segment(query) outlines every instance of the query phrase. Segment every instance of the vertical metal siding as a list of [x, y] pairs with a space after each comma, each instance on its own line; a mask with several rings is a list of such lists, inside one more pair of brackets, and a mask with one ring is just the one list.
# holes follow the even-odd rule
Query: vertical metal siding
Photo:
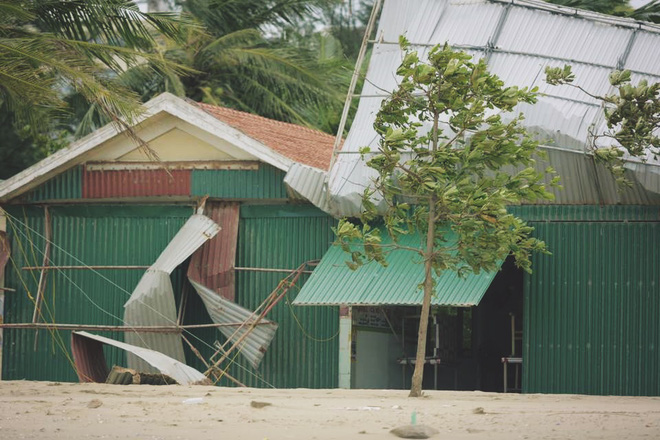
[[283, 181], [285, 172], [266, 164], [260, 164], [258, 170], [192, 170], [192, 196], [199, 196], [208, 195], [215, 198], [238, 199], [287, 199], [286, 187]]
[[[52, 207], [53, 241], [51, 260], [53, 265], [99, 265], [150, 265], [193, 212], [191, 208], [178, 206], [162, 207], [79, 207]], [[44, 319], [61, 323], [121, 325], [124, 305], [143, 272], [139, 270], [102, 270], [99, 274], [89, 270], [53, 271], [49, 274], [44, 303]], [[37, 352], [33, 348], [35, 331], [6, 329], [3, 359], [3, 379], [25, 379], [75, 381], [77, 377], [67, 357], [70, 352], [70, 331], [55, 332], [61, 337], [66, 355], [47, 331], [40, 331]], [[43, 234], [43, 209], [12, 207], [7, 210], [17, 219], [10, 223], [8, 232], [12, 239], [13, 259], [17, 267], [41, 265], [44, 242], [37, 234]], [[20, 280], [24, 279], [30, 293], [34, 298], [39, 272], [16, 270], [11, 262], [6, 284], [18, 290], [6, 296], [6, 322], [30, 322], [34, 306]], [[125, 364], [125, 354], [117, 349], [106, 348], [106, 357], [111, 364]], [[178, 270], [172, 275], [176, 293], [181, 290], [181, 277]], [[101, 332], [105, 336], [122, 339], [122, 334]], [[26, 222], [33, 232], [20, 225], [18, 221]], [[11, 228], [15, 224], [26, 236]]]
[[192, 255], [188, 270], [188, 277], [193, 280], [214, 291], [229, 301], [235, 301], [235, 276], [234, 272], [239, 220], [239, 204], [228, 202], [207, 202], [205, 213], [221, 228], [217, 235], [207, 242]]
[[[263, 378], [276, 387], [332, 388], [337, 386], [338, 374], [338, 338], [334, 337], [338, 331], [338, 307], [292, 307], [282, 300], [267, 317], [279, 324], [279, 329], [262, 362]], [[295, 268], [305, 261], [320, 259], [335, 238], [330, 228], [336, 223], [333, 218], [323, 214], [316, 215], [305, 207], [299, 209], [282, 207], [278, 216], [266, 217], [270, 213], [275, 216], [276, 210], [266, 212], [247, 209], [241, 213], [237, 262], [238, 266], [253, 267]], [[249, 272], [238, 272], [237, 277], [237, 302], [247, 308], [254, 310], [286, 274]], [[264, 386], [242, 371], [234, 369], [233, 373], [247, 384], [254, 386]], [[292, 315], [291, 308], [308, 334], [304, 334]], [[292, 289], [288, 295], [288, 300], [293, 301], [299, 289]], [[306, 275], [300, 282], [299, 287], [308, 279]]]
[[509, 206], [507, 211], [528, 221], [648, 221], [652, 222], [656, 221], [660, 221], [660, 207], [656, 206], [624, 205], [535, 205], [525, 205], [521, 206]]
[[82, 166], [77, 166], [66, 171], [50, 179], [35, 189], [28, 193], [27, 199], [30, 201], [36, 201], [51, 200], [66, 199], [70, 200], [74, 199], [78, 199], [82, 197]]
[[608, 395], [660, 395], [660, 284], [658, 280], [658, 266], [660, 262], [660, 222], [606, 222], [580, 221], [551, 223], [533, 222], [535, 236], [545, 240], [553, 255], [533, 257], [533, 275], [526, 275], [525, 288], [524, 353], [525, 361], [523, 387], [526, 392], [599, 394]]
[[138, 197], [151, 196], [186, 196], [191, 194], [191, 170], [172, 170], [168, 172], [162, 169], [150, 170], [89, 170], [85, 168], [83, 174], [83, 186], [82, 197], [87, 198]]

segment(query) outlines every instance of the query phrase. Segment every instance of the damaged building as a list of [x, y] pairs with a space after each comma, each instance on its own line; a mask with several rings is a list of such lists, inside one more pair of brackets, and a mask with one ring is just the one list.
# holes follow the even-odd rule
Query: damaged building
[[[424, 388], [500, 391], [512, 388], [523, 392], [637, 395], [660, 395], [660, 278], [658, 271], [660, 232], [660, 161], [650, 153], [643, 159], [625, 159], [625, 173], [631, 187], [619, 187], [608, 170], [594, 158], [593, 149], [609, 141], [593, 136], [607, 130], [602, 102], [571, 86], [551, 86], [545, 82], [545, 68], [571, 65], [576, 85], [597, 96], [616, 92], [607, 79], [613, 70], [630, 69], [633, 84], [660, 82], [660, 26], [536, 1], [483, 0], [471, 1], [426, 0], [385, 0], [377, 3], [378, 27], [370, 37], [371, 56], [352, 127], [330, 171], [313, 186], [305, 170], [292, 169], [287, 177], [294, 189], [334, 216], [356, 217], [360, 212], [362, 195], [375, 173], [358, 154], [366, 145], [376, 150], [379, 138], [372, 125], [383, 100], [397, 85], [396, 71], [404, 56], [398, 40], [403, 34], [422, 60], [434, 45], [447, 43], [453, 48], [486, 60], [490, 71], [500, 77], [506, 86], [539, 87], [536, 104], [520, 104], [515, 110], [524, 114], [523, 126], [537, 135], [546, 158], [537, 162], [539, 172], [551, 165], [561, 177], [562, 190], [554, 191], [555, 201], [509, 207], [511, 211], [535, 228], [533, 236], [545, 241], [552, 255], [534, 255], [531, 274], [523, 273], [507, 260], [497, 274], [470, 275], [465, 281], [448, 272], [437, 278], [427, 346]], [[326, 254], [294, 303], [302, 305], [340, 306], [340, 386], [363, 388], [409, 388], [416, 343], [423, 272], [413, 252], [398, 251], [389, 255], [387, 268], [372, 263], [353, 272], [340, 264], [347, 256], [335, 245]], [[420, 237], [405, 237], [406, 244], [420, 249]]]
[[[314, 266], [305, 264], [319, 259], [333, 240], [334, 219], [291, 190], [283, 180], [293, 163], [321, 172], [329, 166], [334, 138], [317, 131], [224, 108], [189, 102], [166, 93], [147, 103], [145, 115], [135, 130], [149, 144], [156, 161], [113, 125], [106, 126], [1, 184], [0, 197], [3, 211], [0, 262], [5, 268], [2, 378], [62, 381], [78, 381], [75, 355], [83, 356], [93, 339], [78, 334], [80, 350], [71, 351], [71, 331], [81, 331], [153, 350], [205, 373], [237, 339], [242, 343], [219, 364], [220, 383], [267, 387], [336, 387], [338, 308], [293, 309], [290, 303]], [[110, 347], [103, 349], [108, 366], [119, 365], [146, 371], [158, 370], [131, 351]], [[269, 306], [268, 314], [253, 327], [237, 325], [254, 320], [260, 308]], [[280, 286], [293, 275], [298, 282]], [[277, 292], [276, 303], [266, 302]]]
[[[133, 142], [109, 125], [0, 185], [0, 204], [6, 213], [0, 222], [0, 265], [5, 264], [2, 379], [78, 380], [70, 345], [72, 329], [83, 354], [102, 350], [109, 365], [155, 366], [132, 356], [146, 346], [206, 373], [216, 361], [224, 365], [219, 384], [284, 387], [405, 388], [410, 385], [422, 294], [418, 286], [423, 277], [422, 267], [403, 251], [389, 255], [389, 267], [372, 264], [351, 272], [331, 230], [338, 217], [359, 215], [362, 195], [373, 174], [359, 154], [360, 147], [378, 145], [372, 125], [382, 101], [396, 85], [396, 69], [402, 58], [398, 36], [405, 35], [422, 57], [434, 44], [445, 43], [488, 62], [489, 69], [509, 85], [539, 87], [538, 103], [517, 108], [525, 114], [524, 126], [538, 134], [547, 157], [538, 167], [554, 166], [564, 186], [552, 202], [509, 207], [534, 228], [534, 236], [545, 241], [552, 254], [533, 256], [533, 274], [522, 273], [507, 259], [498, 273], [483, 273], [462, 279], [449, 272], [438, 277], [429, 330], [424, 389], [635, 395], [660, 395], [660, 285], [658, 274], [660, 230], [660, 163], [655, 157], [624, 162], [630, 188], [619, 188], [609, 171], [593, 158], [594, 134], [606, 129], [601, 102], [567, 86], [552, 87], [544, 82], [544, 68], [571, 64], [578, 84], [596, 95], [613, 92], [607, 77], [615, 69], [630, 69], [633, 80], [660, 81], [660, 26], [531, 1], [376, 0], [378, 26], [369, 41], [371, 55], [355, 118], [340, 150], [331, 136], [235, 111], [192, 103], [165, 94], [151, 101], [138, 131], [160, 158], [160, 163], [151, 162]], [[176, 238], [198, 214], [214, 223], [190, 231], [208, 235], [202, 243]], [[100, 338], [129, 342], [132, 355]], [[227, 348], [230, 339], [242, 341], [238, 349]], [[409, 246], [419, 246], [419, 237], [408, 236]], [[244, 332], [238, 322], [253, 323]], [[265, 321], [252, 321], [261, 312]]]

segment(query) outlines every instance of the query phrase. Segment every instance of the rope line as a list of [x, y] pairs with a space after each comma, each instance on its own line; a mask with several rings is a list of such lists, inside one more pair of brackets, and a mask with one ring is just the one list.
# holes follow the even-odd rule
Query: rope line
[[292, 304], [287, 293], [286, 298], [286, 303], [291, 314], [294, 320], [298, 326], [303, 335], [309, 339], [315, 342], [320, 343], [326, 343], [331, 341], [338, 337], [340, 332], [339, 330], [332, 336], [325, 338], [318, 338], [311, 335], [305, 328], [300, 321], [298, 317], [293, 309]]

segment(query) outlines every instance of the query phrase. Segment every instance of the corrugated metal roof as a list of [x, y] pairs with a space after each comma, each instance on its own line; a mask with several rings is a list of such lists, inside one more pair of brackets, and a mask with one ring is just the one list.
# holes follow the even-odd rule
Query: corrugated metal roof
[[[370, 263], [352, 272], [345, 263], [350, 256], [337, 245], [333, 245], [324, 256], [295, 300], [294, 305], [422, 305], [423, 291], [418, 288], [424, 277], [424, 269], [420, 255], [408, 250], [398, 250], [391, 253], [386, 257], [389, 266], [385, 267], [375, 262]], [[436, 278], [435, 294], [432, 300], [432, 305], [445, 306], [477, 306], [497, 273], [483, 272], [477, 275], [473, 274], [461, 278], [453, 271], [446, 271]], [[400, 244], [417, 248], [421, 247], [420, 235], [401, 236]], [[391, 239], [383, 232], [383, 244], [391, 243]]]
[[[536, 105], [521, 105], [515, 110], [525, 113], [524, 125], [532, 132], [537, 132], [546, 147], [574, 150], [583, 154], [589, 151], [591, 125], [600, 133], [605, 129], [600, 102], [569, 86], [552, 87], [545, 84], [545, 67], [571, 64], [576, 77], [575, 84], [595, 94], [604, 94], [611, 91], [607, 75], [619, 67], [633, 70], [633, 80], [643, 77], [655, 82], [660, 81], [660, 26], [562, 7], [536, 1], [515, 1], [386, 0], [381, 13], [378, 32], [357, 111], [344, 145], [326, 179], [327, 193], [325, 202], [310, 198], [316, 205], [336, 216], [359, 214], [364, 188], [375, 174], [356, 153], [361, 147], [370, 146], [375, 149], [378, 139], [372, 125], [381, 103], [387, 92], [395, 89], [398, 79], [395, 72], [403, 57], [398, 45], [398, 37], [404, 33], [423, 59], [431, 45], [446, 42], [477, 57], [486, 57], [491, 72], [501, 77], [507, 86], [538, 86], [541, 94]], [[578, 173], [582, 166], [569, 164], [570, 161], [584, 161], [577, 156], [553, 155], [551, 162], [565, 181], [563, 194], [555, 203], [593, 204], [604, 203], [620, 203], [643, 204], [657, 198], [647, 192], [660, 193], [660, 160], [649, 156], [647, 164], [631, 162], [627, 166], [639, 187], [624, 197], [611, 195], [611, 188], [617, 188], [608, 172], [600, 173], [596, 180], [591, 173]], [[323, 187], [309, 188], [314, 183], [302, 175], [301, 168], [293, 167], [287, 176], [287, 183], [298, 193], [316, 195], [322, 193]]]
[[293, 172], [287, 173], [283, 181], [291, 188], [296, 188], [295, 192], [320, 208], [325, 210], [324, 205], [326, 201], [326, 195], [324, 182], [326, 177], [326, 173], [315, 168], [296, 163], [292, 165], [291, 169], [297, 169]]
[[[79, 356], [84, 353], [80, 350], [75, 350], [75, 344], [76, 338], [87, 338], [122, 349], [133, 355], [137, 356], [152, 366], [158, 371], [171, 377], [177, 381], [180, 385], [207, 384], [209, 379], [198, 371], [193, 368], [186, 365], [159, 352], [145, 348], [132, 345], [97, 335], [95, 335], [82, 331], [72, 333], [72, 345], [75, 358], [77, 351]], [[76, 362], [78, 365], [78, 358]]]
[[[191, 283], [201, 298], [213, 322], [220, 324], [239, 323], [246, 323], [242, 326], [232, 327], [219, 327], [220, 331], [234, 343], [246, 334], [255, 318], [254, 312], [223, 298], [212, 290], [190, 279]], [[263, 318], [260, 322], [241, 343], [239, 351], [248, 361], [253, 368], [257, 369], [276, 332], [279, 325]]]

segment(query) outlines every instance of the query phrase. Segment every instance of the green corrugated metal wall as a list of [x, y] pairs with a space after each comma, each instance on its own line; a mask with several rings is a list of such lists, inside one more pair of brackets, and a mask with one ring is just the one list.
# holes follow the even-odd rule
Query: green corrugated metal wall
[[[269, 313], [268, 318], [280, 324], [276, 334], [256, 374], [239, 355], [230, 370], [230, 374], [249, 386], [264, 387], [271, 385], [278, 387], [333, 388], [337, 386], [338, 369], [338, 309], [334, 307], [293, 307], [282, 301]], [[321, 258], [334, 238], [331, 228], [336, 223], [333, 219], [315, 208], [307, 206], [256, 206], [242, 205], [241, 210], [236, 267], [279, 268], [294, 269], [304, 262]], [[287, 274], [237, 271], [236, 276], [236, 297], [238, 303], [252, 310], [256, 309]], [[186, 322], [210, 322], [205, 312], [200, 312], [199, 299], [194, 295], [189, 295]], [[196, 336], [207, 341], [224, 340], [212, 330], [195, 331]], [[207, 358], [212, 353], [207, 346], [197, 346]], [[200, 370], [204, 368], [198, 360], [189, 358], [189, 362]], [[292, 302], [298, 291], [297, 287], [289, 291], [288, 298]], [[304, 275], [298, 287], [309, 277]], [[232, 383], [223, 381], [226, 386]]]
[[82, 198], [82, 166], [76, 166], [50, 179], [35, 189], [28, 193], [27, 200], [31, 201], [54, 200], [65, 199], [70, 200]]
[[287, 199], [286, 187], [283, 182], [285, 172], [266, 164], [260, 164], [258, 170], [192, 170], [192, 196], [201, 196], [208, 195], [215, 198], [236, 199]]
[[[530, 393], [570, 393], [616, 395], [660, 395], [660, 285], [658, 271], [660, 264], [660, 227], [657, 208], [590, 207], [571, 207], [560, 212], [559, 207], [522, 207], [517, 214], [535, 220], [530, 222], [535, 228], [534, 235], [544, 240], [553, 255], [533, 256], [533, 274], [525, 276], [524, 348], [523, 391]], [[537, 221], [542, 218], [554, 221]]]
[[[51, 256], [51, 265], [140, 265], [150, 265], [191, 214], [192, 207], [78, 207], [51, 207], [53, 246]], [[44, 303], [44, 320], [66, 323], [121, 325], [124, 304], [142, 274], [142, 270], [104, 270], [98, 274], [85, 270], [54, 271], [49, 274]], [[24, 266], [41, 266], [43, 258], [44, 240], [39, 236], [44, 234], [44, 213], [41, 207], [12, 207], [7, 209], [11, 217], [8, 223], [8, 231], [12, 239], [12, 261], [7, 272], [7, 284], [18, 290], [5, 295], [5, 322], [31, 322], [34, 304], [29, 296], [36, 297], [39, 271], [15, 270]], [[27, 379], [75, 381], [77, 377], [67, 357], [70, 352], [70, 331], [59, 331], [53, 339], [45, 330], [39, 333], [37, 351], [34, 350], [35, 331], [4, 329], [2, 379]], [[108, 362], [125, 365], [123, 352], [113, 349], [107, 349]], [[175, 272], [173, 282], [176, 292], [180, 291], [182, 274]], [[118, 334], [101, 333], [115, 339]], [[55, 342], [61, 341], [62, 347]]]

